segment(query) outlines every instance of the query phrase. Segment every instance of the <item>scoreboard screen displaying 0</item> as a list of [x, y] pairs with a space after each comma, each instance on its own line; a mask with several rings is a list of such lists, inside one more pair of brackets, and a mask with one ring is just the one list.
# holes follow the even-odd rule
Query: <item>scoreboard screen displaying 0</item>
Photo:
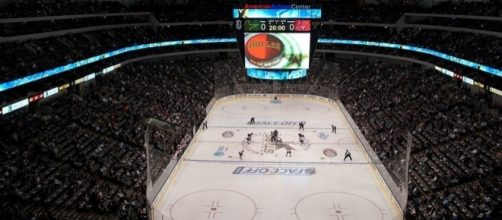
[[311, 20], [246, 20], [244, 23], [244, 31], [247, 32], [311, 32]]
[[245, 47], [245, 68], [264, 69], [309, 69], [310, 39], [310, 33], [245, 33], [244, 37]]

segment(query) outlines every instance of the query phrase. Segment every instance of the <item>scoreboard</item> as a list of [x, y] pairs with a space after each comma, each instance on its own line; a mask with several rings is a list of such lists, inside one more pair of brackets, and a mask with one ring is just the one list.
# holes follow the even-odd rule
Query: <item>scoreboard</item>
[[244, 31], [247, 32], [311, 32], [311, 20], [246, 20], [244, 24]]
[[314, 51], [310, 45], [315, 45], [318, 36], [314, 30], [318, 29], [321, 12], [321, 8], [308, 5], [251, 5], [247, 4], [242, 7], [233, 9], [237, 39], [242, 58], [247, 71], [248, 76], [261, 79], [277, 80], [296, 79], [306, 76], [309, 68], [310, 58]]

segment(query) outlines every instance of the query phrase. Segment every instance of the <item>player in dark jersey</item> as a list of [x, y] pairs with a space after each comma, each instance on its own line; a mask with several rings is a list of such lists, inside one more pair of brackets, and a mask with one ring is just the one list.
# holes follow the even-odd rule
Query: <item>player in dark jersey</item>
[[303, 134], [299, 133], [298, 136], [299, 134], [299, 139], [300, 145], [303, 145], [301, 146], [305, 145], [304, 140], [305, 142], [305, 136]]
[[277, 143], [278, 139], [278, 132], [279, 131], [275, 130], [271, 132], [271, 141], [275, 143]]
[[331, 126], [332, 128], [332, 133], [336, 133], [336, 126], [332, 124]]
[[237, 153], [239, 153], [239, 157], [241, 161], [242, 160], [244, 152], [244, 150], [242, 150]]
[[291, 147], [287, 147], [286, 150], [286, 158], [289, 154], [289, 157], [291, 157]]
[[347, 159], [345, 158], [350, 158], [351, 162], [352, 160], [351, 154], [347, 149], [345, 153], [344, 161]]
[[246, 139], [247, 144], [248, 144], [252, 141], [252, 137], [253, 133], [248, 133]]

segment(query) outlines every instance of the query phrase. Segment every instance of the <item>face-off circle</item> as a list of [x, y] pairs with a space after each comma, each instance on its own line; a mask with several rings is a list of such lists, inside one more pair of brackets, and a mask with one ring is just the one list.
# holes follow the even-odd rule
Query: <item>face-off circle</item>
[[295, 209], [295, 213], [298, 220], [307, 220], [314, 219], [318, 220], [345, 219], [371, 219], [380, 220], [384, 218], [383, 210], [378, 207], [375, 203], [368, 199], [359, 195], [342, 192], [321, 192], [306, 196], [297, 203]]
[[222, 137], [226, 138], [230, 138], [234, 136], [234, 132], [232, 131], [226, 131], [222, 133]]
[[170, 212], [171, 219], [175, 220], [194, 219], [242, 219], [251, 220], [256, 216], [257, 207], [254, 201], [248, 196], [239, 192], [228, 190], [217, 189], [213, 190], [206, 190], [194, 192], [183, 196], [176, 201], [171, 207]]
[[337, 156], [337, 154], [335, 150], [331, 148], [326, 148], [323, 150], [323, 154], [327, 157], [332, 158], [336, 156]]

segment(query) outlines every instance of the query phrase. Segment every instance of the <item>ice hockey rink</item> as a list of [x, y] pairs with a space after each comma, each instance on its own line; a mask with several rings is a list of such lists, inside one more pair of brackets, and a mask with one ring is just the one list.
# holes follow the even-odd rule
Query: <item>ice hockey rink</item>
[[[238, 220], [244, 219], [265, 220], [314, 220], [335, 219], [340, 220], [403, 219], [402, 214], [396, 201], [370, 161], [360, 141], [344, 116], [339, 104], [328, 99], [318, 97], [285, 95], [279, 96], [280, 103], [274, 103], [270, 96], [251, 96], [242, 95], [222, 98], [216, 101], [207, 116], [208, 128], [198, 130], [188, 148], [154, 201], [152, 217], [156, 220], [193, 220], [197, 219]], [[277, 144], [270, 142], [270, 135], [275, 128], [278, 132], [282, 143]], [[353, 160], [348, 159], [344, 161], [345, 150], [350, 152]], [[299, 129], [299, 121], [306, 121], [304, 132]], [[302, 133], [305, 137], [304, 145], [300, 143], [298, 133]], [[254, 133], [249, 144], [245, 140], [248, 133]], [[286, 157], [287, 148], [291, 148], [291, 157]], [[244, 150], [243, 159], [238, 158], [240, 150]], [[255, 117], [255, 124], [248, 124], [251, 117]], [[336, 133], [332, 132], [331, 124], [336, 126]]]

